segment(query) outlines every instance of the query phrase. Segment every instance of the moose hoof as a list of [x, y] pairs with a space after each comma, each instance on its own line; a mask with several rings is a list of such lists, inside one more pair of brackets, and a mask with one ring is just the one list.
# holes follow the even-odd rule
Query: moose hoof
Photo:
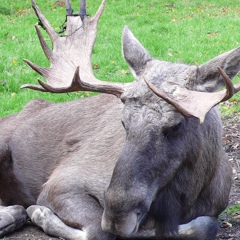
[[33, 223], [40, 227], [44, 229], [46, 224], [46, 221], [51, 218], [50, 216], [54, 215], [52, 211], [48, 208], [43, 206], [35, 205], [33, 205], [29, 207], [28, 206], [27, 210], [26, 210], [29, 217]]
[[83, 230], [76, 229], [66, 225], [64, 222], [62, 222], [60, 218], [56, 215], [48, 208], [44, 206], [34, 205], [33, 205], [28, 208], [27, 209], [27, 213], [33, 223], [42, 228], [45, 233], [51, 236], [54, 236], [59, 237], [64, 239], [75, 240], [83, 240], [87, 239], [86, 236], [86, 232], [82, 231]]
[[0, 206], [0, 237], [12, 232], [17, 229], [18, 229], [23, 226], [27, 219], [27, 216], [26, 211], [22, 206], [18, 205], [13, 205], [15, 206], [7, 206], [9, 207]]

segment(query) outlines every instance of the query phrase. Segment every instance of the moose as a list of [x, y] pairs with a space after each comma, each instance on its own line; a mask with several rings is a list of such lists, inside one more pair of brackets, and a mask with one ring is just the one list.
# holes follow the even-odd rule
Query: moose
[[[52, 49], [47, 45], [38, 26], [36, 31], [45, 54], [51, 64], [49, 68], [43, 68], [25, 59], [28, 65], [45, 78], [46, 82], [38, 80], [40, 85], [26, 84], [21, 87], [45, 92], [62, 93], [77, 91], [93, 91], [101, 94], [63, 103], [53, 103], [39, 99], [30, 101], [20, 113], [0, 119], [0, 198], [2, 203], [0, 209], [0, 236], [4, 236], [22, 226], [28, 217], [47, 234], [71, 240], [157, 239], [181, 239], [210, 240], [215, 238], [218, 230], [218, 216], [227, 207], [231, 183], [231, 168], [222, 147], [222, 128], [218, 104], [227, 100], [240, 90], [240, 83], [233, 85], [231, 81], [240, 69], [240, 47], [224, 53], [198, 66], [153, 59], [126, 25], [123, 30], [122, 39], [123, 55], [135, 79], [132, 83], [105, 82], [94, 77], [91, 61], [92, 50], [96, 39], [98, 22], [105, 5], [103, 0], [96, 14], [90, 18], [86, 14], [84, 1], [82, 12], [74, 15], [69, 1], [67, 0], [67, 24], [66, 35], [59, 37], [33, 0], [32, 5], [40, 22], [49, 35], [53, 45]], [[225, 85], [226, 89], [218, 91]]]

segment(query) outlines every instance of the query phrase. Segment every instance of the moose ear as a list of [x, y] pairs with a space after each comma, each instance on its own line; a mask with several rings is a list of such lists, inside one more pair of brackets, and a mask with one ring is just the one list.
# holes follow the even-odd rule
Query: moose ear
[[211, 92], [213, 92], [225, 86], [224, 81], [218, 70], [218, 67], [221, 67], [224, 71], [229, 77], [231, 79], [233, 79], [240, 70], [240, 47], [238, 47], [238, 48], [222, 54], [203, 64], [198, 67], [197, 77], [197, 81], [195, 84], [195, 90]]
[[135, 37], [128, 27], [126, 25], [123, 30], [122, 39], [122, 41], [123, 55], [129, 66], [134, 76], [139, 76], [144, 68], [147, 62], [152, 59], [148, 52]]

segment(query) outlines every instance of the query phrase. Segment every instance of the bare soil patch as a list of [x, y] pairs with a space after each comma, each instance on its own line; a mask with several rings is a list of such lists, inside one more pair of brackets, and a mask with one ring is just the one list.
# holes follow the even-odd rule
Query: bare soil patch
[[[232, 117], [223, 119], [223, 128], [224, 132], [223, 139], [224, 146], [229, 158], [233, 168], [233, 183], [230, 195], [229, 204], [231, 206], [238, 204], [240, 204], [240, 118], [239, 114]], [[224, 213], [219, 217], [220, 225], [220, 229], [216, 239], [219, 240], [223, 240], [227, 239], [230, 240], [240, 240], [240, 211], [236, 211], [231, 214]]]

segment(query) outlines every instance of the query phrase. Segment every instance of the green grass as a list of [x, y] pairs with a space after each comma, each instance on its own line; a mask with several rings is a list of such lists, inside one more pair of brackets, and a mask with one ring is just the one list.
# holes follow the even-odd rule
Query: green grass
[[219, 217], [219, 221], [226, 221], [226, 219], [231, 223], [237, 222], [236, 221], [236, 219], [234, 217], [238, 216], [240, 213], [240, 204], [235, 204], [237, 205], [232, 205], [230, 206], [221, 213]]
[[234, 206], [229, 206], [228, 209], [224, 210], [226, 211], [223, 211], [230, 215], [233, 214], [239, 214], [240, 212], [240, 205], [232, 205]]
[[[124, 26], [128, 25], [134, 34], [149, 51], [153, 57], [174, 62], [184, 62], [190, 64], [200, 64], [223, 52], [238, 47], [240, 43], [240, 9], [239, 0], [230, 1], [226, 0], [206, 0], [162, 1], [154, 0], [150, 1], [142, 0], [109, 0], [99, 24], [98, 36], [93, 53], [92, 63], [96, 64], [95, 75], [100, 79], [108, 81], [132, 81], [133, 77], [129, 73], [128, 68], [122, 57], [121, 50], [121, 33]], [[20, 90], [21, 85], [27, 83], [36, 83], [39, 76], [35, 73], [21, 60], [26, 58], [41, 66], [50, 66], [42, 51], [33, 25], [37, 23], [37, 19], [32, 9], [30, 0], [6, 0], [0, 2], [0, 116], [12, 114], [19, 111], [30, 99], [41, 98], [56, 102], [72, 100], [84, 96], [84, 93], [59, 94], [42, 93], [29, 90]], [[61, 24], [65, 21], [65, 7], [58, 4], [66, 1], [47, 0], [36, 0], [39, 7], [55, 29], [59, 32]], [[228, 105], [223, 105], [222, 109], [223, 115], [229, 115], [233, 112], [240, 111], [240, 93], [233, 97]], [[87, 0], [87, 7], [90, 17], [94, 14], [100, 4], [101, 0]], [[79, 0], [72, 0], [73, 8], [78, 12]], [[45, 38], [49, 41], [48, 36], [44, 34]]]

